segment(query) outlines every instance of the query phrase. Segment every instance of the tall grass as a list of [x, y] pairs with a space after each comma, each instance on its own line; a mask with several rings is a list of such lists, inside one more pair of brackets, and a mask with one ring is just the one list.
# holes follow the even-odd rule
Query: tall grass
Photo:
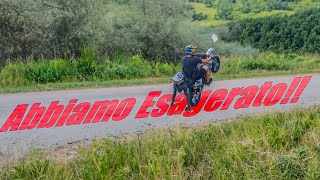
[[29, 155], [18, 163], [14, 165], [5, 167], [0, 173], [0, 179], [320, 179], [320, 107], [316, 106], [308, 109], [301, 109], [283, 113], [258, 114], [254, 116], [244, 117], [233, 122], [229, 123], [210, 125], [194, 128], [175, 127], [170, 130], [165, 130], [154, 132], [149, 132], [143, 135], [132, 136], [115, 140], [107, 140], [99, 141], [79, 151], [79, 155], [72, 160], [63, 163], [57, 162], [38, 153]]
[[[0, 87], [13, 87], [62, 82], [103, 81], [127, 79], [126, 80], [155, 77], [168, 77], [173, 76], [176, 72], [181, 71], [181, 63], [166, 63], [158, 61], [148, 61], [137, 55], [130, 57], [120, 55], [114, 59], [107, 59], [101, 60], [91, 51], [83, 50], [81, 58], [76, 60], [70, 61], [61, 59], [30, 61], [27, 63], [12, 63], [0, 69]], [[221, 57], [221, 70], [217, 75], [236, 75], [248, 73], [258, 73], [261, 71], [273, 72], [280, 71], [297, 72], [297, 73], [306, 71], [319, 70], [320, 66], [320, 60], [319, 56], [313, 56], [309, 55], [305, 56], [292, 54], [277, 54], [271, 53], [257, 54], [254, 49], [249, 48], [239, 52], [242, 56], [236, 56]], [[246, 52], [250, 52], [251, 55], [245, 55]], [[229, 51], [234, 51], [230, 47]]]
[[288, 71], [295, 72], [299, 73], [308, 70], [315, 70], [320, 68], [320, 58], [316, 56], [306, 55], [286, 54], [264, 53], [266, 54], [261, 54], [257, 56], [228, 57], [227, 59], [222, 59], [221, 69], [220, 73], [221, 75], [238, 74], [244, 73], [253, 72], [259, 73], [259, 71]]
[[156, 62], [150, 62], [137, 55], [131, 57], [123, 56], [110, 60], [109, 59], [101, 60], [91, 51], [83, 49], [81, 58], [72, 61], [61, 59], [56, 59], [48, 60], [44, 59], [36, 61], [30, 61], [27, 63], [12, 63], [0, 69], [0, 87], [16, 87], [37, 84], [41, 84], [61, 82], [70, 82], [93, 81], [102, 81], [122, 79], [146, 78], [153, 77], [173, 76], [175, 72], [179, 71], [181, 67], [172, 63]]
[[[199, 24], [206, 27], [223, 25], [236, 20], [241, 20], [251, 18], [259, 18], [282, 14], [291, 15], [295, 13], [295, 11], [280, 10], [262, 11], [258, 12], [258, 13], [254, 12], [248, 13], [243, 13], [242, 11], [243, 7], [238, 7], [241, 6], [238, 0], [236, 6], [235, 4], [232, 10], [232, 14], [234, 18], [234, 20], [222, 20], [217, 18], [217, 8], [215, 7], [206, 7], [206, 5], [202, 3], [192, 3], [192, 5], [194, 9], [197, 13], [202, 13], [208, 17], [208, 18], [199, 22], [195, 21], [194, 24]], [[301, 4], [305, 4], [304, 7], [314, 7], [316, 4], [318, 8], [318, 4], [313, 2], [308, 4], [302, 3], [298, 3]], [[300, 8], [297, 8], [296, 11], [300, 11]], [[259, 6], [259, 2], [255, 5]], [[295, 8], [297, 7], [292, 7]]]

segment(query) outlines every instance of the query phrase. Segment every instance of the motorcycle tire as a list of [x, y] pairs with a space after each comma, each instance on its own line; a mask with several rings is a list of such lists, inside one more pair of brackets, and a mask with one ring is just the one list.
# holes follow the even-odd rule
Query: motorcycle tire
[[213, 60], [211, 71], [213, 73], [217, 73], [219, 71], [220, 67], [220, 57], [216, 55], [216, 56], [211, 57], [211, 60]]
[[190, 105], [192, 106], [196, 106], [199, 102], [201, 98], [201, 93], [199, 93], [199, 95], [195, 97], [194, 98], [194, 93], [196, 92], [192, 91], [191, 96], [190, 100], [191, 99]]

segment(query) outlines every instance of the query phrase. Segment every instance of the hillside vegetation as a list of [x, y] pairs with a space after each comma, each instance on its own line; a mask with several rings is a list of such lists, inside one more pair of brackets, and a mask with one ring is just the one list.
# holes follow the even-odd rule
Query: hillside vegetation
[[[2, 0], [0, 4], [0, 70], [0, 86], [4, 88], [13, 87], [28, 86], [37, 84], [79, 82], [89, 81], [93, 82], [154, 77], [171, 77], [176, 72], [181, 70], [180, 60], [187, 44], [194, 43], [198, 45], [199, 51], [205, 51], [214, 44], [210, 38], [212, 33], [217, 33], [220, 39], [214, 46], [222, 61], [221, 71], [216, 76], [238, 77], [242, 74], [260, 73], [262, 71], [274, 72], [285, 71], [289, 74], [296, 73], [319, 72], [319, 55], [320, 47], [318, 42], [320, 36], [319, 25], [320, 13], [319, 9], [306, 10], [311, 7], [316, 8], [319, 4], [318, 0], [285, 1], [281, 2], [276, 0], [265, 1], [259, 0], [205, 0], [194, 2], [179, 0], [71, 0], [35, 0]], [[219, 21], [213, 27], [201, 26], [198, 22], [214, 20]], [[282, 11], [289, 15], [272, 15]], [[272, 59], [267, 60], [272, 53]], [[204, 13], [199, 14], [198, 9]], [[247, 18], [253, 16], [257, 18]]]
[[[231, 22], [244, 19], [255, 18], [268, 17], [274, 15], [290, 15], [294, 14], [294, 11], [290, 10], [273, 10], [265, 11], [265, 10], [258, 12], [247, 12], [245, 13], [240, 10], [235, 9], [237, 8], [232, 8], [232, 6], [229, 6], [229, 10], [222, 9], [218, 11], [218, 7], [207, 7], [205, 4], [201, 3], [193, 3], [192, 5], [194, 8], [194, 14], [198, 16], [202, 14], [203, 19], [198, 19], [194, 18], [194, 20], [202, 20], [197, 22], [194, 24], [199, 24], [206, 27], [222, 25]], [[222, 14], [224, 11], [225, 15], [218, 16], [218, 12]]]
[[[193, 18], [200, 19], [205, 15], [211, 20], [215, 19], [219, 21], [216, 25], [231, 21], [237, 21], [249, 17], [261, 17], [266, 13], [270, 15], [285, 11], [285, 15], [294, 12], [302, 12], [309, 7], [320, 7], [318, 0], [281, 1], [275, 0], [201, 0], [203, 4], [197, 3], [190, 4], [183, 0], [72, 0], [68, 1], [60, 0], [49, 1], [45, 0], [2, 0], [0, 4], [0, 26], [1, 30], [0, 39], [0, 66], [17, 61], [60, 58], [74, 60], [81, 56], [81, 48], [95, 48], [100, 58], [114, 59], [120, 53], [130, 56], [139, 55], [148, 60], [155, 61], [177, 62], [183, 54], [183, 49], [187, 44], [197, 43], [203, 51], [213, 44], [209, 38], [216, 30], [209, 27], [194, 26], [191, 22]], [[307, 22], [311, 28], [318, 23], [311, 24]], [[292, 21], [291, 23], [300, 23], [300, 21]], [[208, 6], [199, 8], [200, 5]]]
[[0, 171], [0, 179], [23, 179], [27, 180], [40, 179], [158, 179], [186, 179], [190, 178], [201, 179], [320, 179], [320, 107], [316, 106], [308, 109], [301, 108], [292, 112], [280, 113], [261, 114], [250, 117], [244, 117], [233, 122], [206, 126], [195, 128], [177, 128], [156, 132], [151, 132], [143, 135], [133, 136], [116, 140], [107, 140], [99, 141], [79, 151], [78, 155], [72, 160], [55, 161], [53, 157], [49, 158], [39, 153], [32, 153], [15, 164], [4, 166]]
[[[4, 88], [14, 88], [39, 84], [70, 82], [93, 81], [93, 82], [104, 81], [118, 80], [116, 81], [154, 77], [166, 77], [166, 82], [170, 82], [172, 76], [177, 72], [181, 71], [181, 64], [154, 62], [143, 59], [141, 56], [126, 57], [128, 56], [120, 56], [116, 59], [111, 60], [107, 59], [100, 61], [93, 51], [89, 49], [83, 49], [81, 57], [76, 61], [69, 61], [62, 59], [31, 61], [27, 63], [11, 63], [0, 70], [0, 86]], [[302, 56], [295, 54], [286, 55], [284, 54], [280, 55], [273, 53], [267, 53], [254, 56], [235, 56], [225, 57], [221, 68], [219, 74], [215, 74], [214, 79], [229, 79], [239, 77], [249, 77], [244, 75], [264, 74], [268, 75], [304, 73], [312, 73], [320, 72], [320, 59], [316, 56]]]
[[[113, 85], [120, 81], [128, 84], [137, 83], [138, 79], [159, 83], [153, 78], [165, 78], [165, 82], [170, 82], [172, 75], [182, 69], [179, 61], [187, 44], [196, 43], [202, 52], [213, 45], [210, 37], [212, 33], [218, 34], [220, 40], [214, 45], [217, 53], [221, 56], [222, 64], [219, 73], [215, 74], [214, 79], [221, 79], [283, 74], [320, 73], [320, 29], [319, 0], [188, 0], [108, 0], [0, 0], [0, 92], [6, 92], [6, 88], [20, 88], [41, 85], [86, 82], [90, 87], [103, 82]], [[238, 119], [234, 122], [190, 128], [180, 127], [121, 138], [114, 140], [110, 139], [99, 141], [79, 150], [74, 158], [59, 160], [35, 150], [15, 163], [0, 164], [0, 179], [118, 179], [320, 179], [320, 106], [315, 106], [307, 109], [300, 108], [291, 112], [263, 114]], [[83, 86], [77, 84], [73, 87]]]
[[85, 0], [13, 0], [0, 0], [0, 27], [1, 31], [0, 38], [0, 66], [15, 61], [23, 61], [27, 59], [54, 58], [65, 58], [72, 59], [80, 56], [80, 48], [94, 47], [98, 50], [101, 57], [113, 57], [120, 53], [124, 53], [128, 55], [134, 55], [138, 54], [147, 59], [168, 61], [176, 59], [181, 49], [180, 44], [184, 40], [179, 31], [181, 25], [180, 21], [184, 18], [185, 14], [188, 10], [182, 0]]
[[320, 9], [314, 9], [310, 10], [304, 11], [291, 16], [276, 16], [265, 18], [250, 20], [239, 21], [229, 25], [229, 31], [228, 35], [221, 37], [225, 40], [230, 41], [237, 41], [243, 44], [252, 45], [252, 46], [262, 50], [267, 50], [275, 52], [293, 52], [316, 53], [320, 52]]
[[320, 1], [318, 0], [262, 0], [188, 0], [191, 2], [197, 2], [192, 4], [194, 8], [196, 15], [201, 13], [208, 18], [198, 19], [196, 20], [202, 20], [201, 25], [209, 26], [216, 25], [224, 24], [229, 22], [234, 21], [251, 18], [258, 18], [281, 14], [286, 15], [291, 15], [297, 12], [303, 11], [312, 8], [320, 8]]

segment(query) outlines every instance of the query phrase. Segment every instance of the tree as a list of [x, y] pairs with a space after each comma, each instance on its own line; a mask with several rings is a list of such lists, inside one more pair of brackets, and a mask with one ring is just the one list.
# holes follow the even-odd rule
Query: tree
[[217, 13], [216, 15], [217, 19], [228, 20], [232, 20], [233, 18], [232, 11], [233, 11], [231, 3], [227, 0], [223, 0], [221, 1], [220, 1], [217, 7]]
[[[262, 50], [269, 50], [277, 52], [296, 52], [294, 51], [318, 53], [320, 49], [318, 44], [319, 40], [318, 36], [320, 36], [320, 9], [312, 9], [310, 10], [303, 11], [291, 16], [274, 16], [257, 19], [250, 19], [237, 22], [229, 24], [229, 30], [231, 35], [221, 38], [227, 41], [237, 41], [243, 44], [247, 45], [251, 45], [258, 48]], [[241, 31], [237, 31], [237, 29], [241, 29]]]

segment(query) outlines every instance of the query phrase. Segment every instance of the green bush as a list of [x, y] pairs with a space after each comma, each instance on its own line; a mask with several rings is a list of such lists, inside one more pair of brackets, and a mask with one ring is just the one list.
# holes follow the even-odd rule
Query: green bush
[[254, 56], [258, 56], [259, 54], [259, 50], [254, 48], [250, 46], [243, 46], [238, 43], [228, 43], [220, 42], [216, 44], [215, 52], [217, 52], [222, 55], [227, 56], [232, 56], [230, 55], [237, 56], [241, 56], [239, 57], [248, 56], [246, 57]]
[[130, 73], [129, 71], [128, 76], [131, 78], [141, 78], [146, 77], [151, 75], [150, 72], [151, 67], [151, 63], [150, 63], [143, 59], [142, 58], [141, 56], [136, 55], [129, 59], [128, 66], [129, 70], [130, 68]]
[[34, 61], [26, 64], [25, 66], [26, 66], [24, 73], [24, 77], [31, 81], [35, 82], [40, 83], [59, 82], [63, 80], [66, 76], [70, 75], [71, 71], [71, 67], [72, 67], [70, 63], [64, 60], [60, 59], [55, 59], [57, 60], [49, 60], [51, 61], [45, 60], [41, 60], [37, 62]]
[[202, 21], [203, 20], [207, 19], [207, 15], [206, 15], [202, 13], [196, 13], [192, 15], [192, 20]]
[[[173, 75], [176, 71], [180, 71], [180, 67], [173, 64], [164, 63], [160, 62], [151, 62], [144, 59], [139, 55], [129, 57], [121, 55], [115, 59], [117, 60], [106, 60], [101, 64], [95, 64], [95, 71], [94, 75], [86, 76], [88, 77], [97, 79], [102, 80], [125, 79], [142, 78], [154, 77], [169, 76]], [[80, 74], [79, 72], [76, 73]]]
[[258, 69], [272, 71], [285, 71], [291, 69], [292, 69], [291, 66], [290, 60], [286, 59], [285, 57], [274, 54], [271, 53], [262, 58], [261, 57], [257, 58], [250, 57], [246, 59], [241, 60], [239, 63], [240, 67], [244, 69], [245, 70], [253, 70]]
[[76, 75], [78, 79], [83, 80], [87, 80], [95, 76], [97, 74], [95, 74], [98, 67], [97, 60], [98, 62], [98, 58], [95, 51], [92, 49], [87, 48], [83, 48], [82, 50], [81, 48], [81, 55], [80, 59], [77, 60], [75, 64]]
[[156, 75], [161, 77], [162, 76], [173, 76], [175, 72], [180, 71], [181, 71], [181, 68], [179, 68], [171, 64], [165, 63], [156, 63], [155, 66], [155, 73]]
[[[0, 83], [1, 87], [15, 87], [34, 84], [37, 83], [74, 82], [83, 81], [103, 81], [119, 79], [127, 79], [172, 76], [177, 72], [181, 72], [181, 64], [165, 63], [160, 61], [152, 62], [143, 59], [139, 54], [131, 57], [120, 55], [116, 60], [108, 60], [100, 61], [94, 54], [93, 50], [83, 50], [82, 58], [70, 61], [61, 59], [32, 61], [25, 63], [12, 63], [0, 69]], [[221, 56], [222, 64], [219, 74], [222, 75], [235, 75], [257, 70], [272, 71], [299, 71], [314, 70], [320, 67], [320, 59], [313, 56], [306, 56], [291, 54], [281, 54], [269, 53], [252, 56], [250, 52], [248, 56], [235, 56], [225, 57]], [[250, 50], [243, 50], [243, 53], [251, 51]]]
[[26, 85], [32, 82], [33, 80], [27, 79], [24, 73], [26, 68], [24, 64], [22, 63], [11, 63], [13, 64], [9, 64], [0, 70], [0, 86], [3, 87], [21, 86]]

